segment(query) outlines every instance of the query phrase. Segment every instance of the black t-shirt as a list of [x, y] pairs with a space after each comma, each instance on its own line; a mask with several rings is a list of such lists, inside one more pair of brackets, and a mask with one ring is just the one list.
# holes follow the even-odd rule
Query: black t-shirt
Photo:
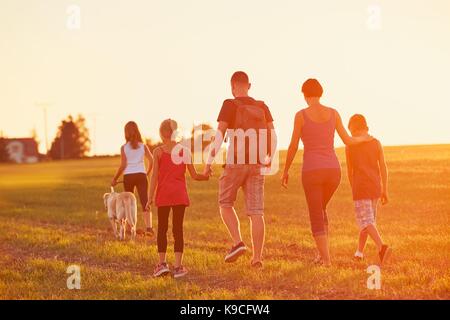
[[381, 175], [379, 167], [379, 159], [381, 151], [381, 143], [376, 139], [370, 141], [350, 146], [346, 149], [348, 156], [353, 168], [353, 173], [352, 177], [353, 183], [352, 188], [354, 200], [373, 199], [378, 199], [381, 195]]
[[[224, 101], [218, 117], [216, 121], [225, 121], [228, 125], [228, 129], [234, 129], [237, 105], [234, 99], [228, 99]], [[265, 103], [259, 103], [254, 99], [250, 97], [240, 97], [236, 98], [243, 103], [248, 104], [261, 106], [265, 113], [267, 122], [274, 122], [270, 111], [268, 107]]]
[[[238, 99], [241, 104], [255, 105], [259, 106], [264, 110], [267, 123], [273, 122], [273, 118], [270, 111], [268, 107], [264, 102], [258, 101], [250, 97], [241, 97], [234, 99], [228, 99], [224, 101], [218, 117], [217, 122], [222, 121], [228, 123], [228, 129], [235, 129], [235, 120], [236, 116], [237, 104], [235, 100]], [[226, 160], [234, 162], [232, 163], [237, 163], [237, 159], [236, 155], [231, 159], [229, 153]], [[249, 156], [247, 150], [245, 156], [245, 163], [250, 163]], [[259, 152], [258, 154], [258, 162], [264, 161], [264, 159], [259, 159]], [[248, 147], [248, 140], [246, 143], [246, 150]]]

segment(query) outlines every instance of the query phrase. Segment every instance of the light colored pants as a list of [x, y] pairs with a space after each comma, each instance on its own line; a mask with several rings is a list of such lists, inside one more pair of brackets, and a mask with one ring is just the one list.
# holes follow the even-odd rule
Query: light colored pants
[[262, 165], [238, 164], [225, 165], [226, 166], [219, 180], [219, 206], [225, 208], [233, 207], [237, 196], [238, 190], [242, 187], [244, 194], [247, 213], [249, 215], [264, 215], [264, 185], [265, 177], [261, 173]]
[[377, 206], [378, 199], [364, 199], [360, 200], [355, 200], [354, 202], [356, 219], [358, 226], [360, 230], [364, 230], [367, 226], [376, 224], [376, 220]]

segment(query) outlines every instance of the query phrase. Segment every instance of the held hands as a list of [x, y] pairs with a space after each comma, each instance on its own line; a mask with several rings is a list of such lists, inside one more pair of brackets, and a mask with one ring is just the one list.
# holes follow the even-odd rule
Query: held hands
[[283, 186], [286, 190], [288, 186], [289, 175], [288, 172], [284, 172], [281, 178], [281, 182], [282, 188]]
[[118, 183], [116, 178], [113, 178], [111, 182], [111, 186], [113, 187], [117, 185]]
[[205, 181], [209, 181], [210, 177], [212, 177], [213, 173], [212, 169], [209, 167], [210, 168], [205, 169], [204, 173], [200, 175], [202, 179], [201, 180]]
[[205, 180], [209, 180], [209, 179], [213, 174], [213, 173], [212, 169], [210, 165], [206, 165], [205, 167], [202, 175], [205, 177]]
[[145, 207], [146, 212], [147, 211], [151, 211], [152, 203], [153, 205], [153, 200], [149, 199]]

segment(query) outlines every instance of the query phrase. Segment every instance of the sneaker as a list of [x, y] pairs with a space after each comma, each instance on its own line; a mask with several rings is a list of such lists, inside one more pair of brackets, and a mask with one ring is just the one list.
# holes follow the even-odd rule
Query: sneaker
[[247, 249], [244, 243], [242, 242], [240, 242], [240, 243], [233, 247], [231, 249], [225, 258], [225, 262], [230, 263], [235, 262], [239, 257], [245, 253]]
[[358, 251], [354, 254], [353, 260], [354, 259], [355, 261], [362, 262], [364, 260], [364, 256], [363, 253], [362, 253]]
[[317, 254], [313, 261], [313, 264], [319, 265], [323, 264], [323, 261], [320, 255], [321, 254]]
[[188, 274], [188, 270], [183, 266], [181, 266], [176, 268], [175, 268], [173, 272], [173, 275], [175, 279], [183, 277]]
[[167, 264], [168, 263], [161, 263], [157, 265], [154, 270], [153, 277], [160, 277], [168, 274], [169, 272], [170, 274], [170, 270]]
[[382, 247], [379, 253], [380, 265], [381, 265], [386, 262], [389, 258], [392, 252], [391, 248], [390, 247], [386, 245], [382, 245]]
[[251, 267], [256, 269], [260, 269], [263, 268], [263, 264], [262, 261], [252, 261], [251, 263]]

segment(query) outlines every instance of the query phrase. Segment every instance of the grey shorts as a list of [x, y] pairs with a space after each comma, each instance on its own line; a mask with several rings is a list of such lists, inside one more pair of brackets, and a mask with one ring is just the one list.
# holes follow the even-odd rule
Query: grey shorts
[[376, 224], [376, 220], [377, 208], [378, 199], [364, 199], [362, 200], [358, 200], [354, 201], [355, 211], [356, 218], [358, 226], [361, 230], [365, 229], [367, 226]]
[[225, 208], [233, 207], [237, 196], [238, 190], [242, 187], [244, 194], [247, 213], [249, 216], [254, 215], [264, 215], [264, 185], [265, 177], [261, 173], [262, 165], [231, 164], [226, 166], [219, 180], [219, 206]]

